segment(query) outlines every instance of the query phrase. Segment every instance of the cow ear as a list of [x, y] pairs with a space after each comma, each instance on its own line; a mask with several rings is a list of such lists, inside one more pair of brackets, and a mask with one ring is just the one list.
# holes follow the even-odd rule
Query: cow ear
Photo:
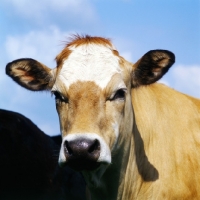
[[25, 88], [31, 90], [35, 91], [46, 90], [51, 89], [54, 83], [52, 70], [39, 62], [35, 60], [27, 58], [28, 59], [22, 59], [14, 60], [14, 61], [7, 64], [6, 69], [6, 74], [9, 76], [20, 85]]
[[175, 61], [175, 56], [172, 52], [165, 50], [152, 50], [148, 52], [145, 55], [133, 65], [132, 76], [132, 83], [133, 87], [137, 87], [141, 85], [148, 85], [155, 82], [161, 78], [169, 69], [173, 64]]

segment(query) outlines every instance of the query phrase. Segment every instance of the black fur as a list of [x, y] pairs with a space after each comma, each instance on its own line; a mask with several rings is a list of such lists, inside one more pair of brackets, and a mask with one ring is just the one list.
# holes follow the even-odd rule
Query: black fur
[[[139, 62], [139, 63], [136, 69], [134, 70], [133, 75], [133, 85], [136, 87], [140, 85], [147, 85], [155, 82], [161, 78], [169, 69], [175, 61], [175, 56], [172, 52], [165, 50], [151, 50], [144, 55]], [[163, 60], [166, 60], [166, 64], [164, 67], [160, 65]], [[156, 74], [155, 72], [156, 70]]]
[[[11, 62], [6, 65], [6, 74], [23, 87], [30, 90], [35, 91], [45, 90], [49, 84], [51, 77], [45, 69], [44, 71], [44, 66], [36, 60], [28, 58], [24, 58], [22, 59], [18, 59]], [[29, 77], [33, 80], [31, 80], [28, 82], [21, 81], [22, 78], [26, 76]], [[21, 76], [16, 75], [13, 70], [17, 70], [21, 71]]]

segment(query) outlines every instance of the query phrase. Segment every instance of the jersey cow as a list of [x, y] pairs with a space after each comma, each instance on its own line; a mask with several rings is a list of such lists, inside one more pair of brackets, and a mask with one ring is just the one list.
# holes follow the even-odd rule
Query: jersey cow
[[32, 91], [49, 90], [55, 95], [56, 106], [60, 121], [62, 136], [62, 144], [59, 157], [59, 165], [68, 165], [72, 168], [82, 172], [87, 184], [92, 199], [99, 200], [105, 199], [109, 200], [118, 199], [126, 200], [139, 199], [200, 199], [200, 101], [176, 91], [162, 84], [156, 83], [169, 69], [175, 61], [175, 57], [172, 52], [165, 50], [152, 50], [148, 52], [134, 64], [127, 61], [120, 55], [109, 40], [101, 37], [75, 36], [73, 38], [56, 58], [57, 68], [51, 69], [34, 59], [21, 59], [13, 61], [6, 66], [6, 73], [22, 86]]

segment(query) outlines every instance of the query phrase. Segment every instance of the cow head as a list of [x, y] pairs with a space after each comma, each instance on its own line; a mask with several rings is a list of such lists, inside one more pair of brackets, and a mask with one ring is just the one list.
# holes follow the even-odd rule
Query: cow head
[[130, 63], [121, 57], [109, 40], [103, 38], [86, 36], [85, 37], [75, 36], [66, 46], [62, 52], [56, 57], [57, 67], [53, 69], [50, 69], [36, 60], [30, 59], [21, 59], [13, 61], [6, 66], [6, 73], [22, 86], [30, 90], [38, 91], [41, 90], [50, 90], [55, 96], [56, 106], [60, 121], [60, 126], [63, 140], [60, 152], [59, 163], [62, 165], [67, 164], [73, 168], [80, 171], [89, 170], [95, 170], [102, 166], [108, 166], [112, 161], [112, 159], [124, 143], [132, 133], [133, 119], [133, 113], [131, 99], [131, 88], [135, 88], [141, 85], [147, 85], [153, 83], [162, 77], [168, 70], [175, 60], [174, 54], [165, 50], [155, 50], [147, 52], [141, 59], [134, 64]]

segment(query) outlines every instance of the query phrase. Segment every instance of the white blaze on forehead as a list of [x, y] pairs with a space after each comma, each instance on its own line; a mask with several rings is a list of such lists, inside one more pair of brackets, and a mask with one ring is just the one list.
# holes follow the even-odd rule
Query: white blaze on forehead
[[[64, 83], [67, 88], [73, 83], [77, 82], [78, 81], [94, 81], [97, 85], [101, 87], [102, 89], [106, 87], [112, 76], [116, 73], [120, 73], [121, 71], [119, 64], [119, 57], [113, 54], [112, 50], [113, 50], [110, 46], [106, 46], [98, 44], [86, 44], [76, 47], [73, 46], [68, 48], [72, 51], [69, 56], [63, 63], [63, 65], [57, 78], [58, 79], [59, 79]], [[55, 84], [54, 88], [55, 86], [56, 88], [56, 82]]]

